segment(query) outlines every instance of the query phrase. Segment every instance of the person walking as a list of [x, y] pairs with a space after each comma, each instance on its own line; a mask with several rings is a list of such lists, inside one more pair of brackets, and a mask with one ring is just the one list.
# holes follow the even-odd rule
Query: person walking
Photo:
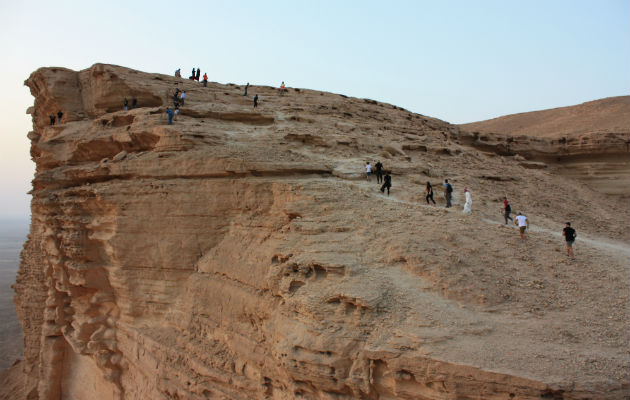
[[379, 159], [375, 165], [375, 171], [377, 180], [377, 184], [382, 183], [383, 179], [383, 172], [382, 167], [383, 169], [383, 164], [382, 164]]
[[575, 239], [577, 236], [576, 230], [575, 229], [571, 227], [571, 223], [566, 221], [566, 225], [561, 234], [565, 237], [567, 249], [567, 255], [572, 259], [576, 258], [575, 257], [573, 251], [573, 246]]
[[182, 106], [184, 105], [186, 97], [186, 92], [184, 91], [183, 90], [180, 96], [180, 102]]
[[452, 196], [453, 188], [451, 184], [449, 183], [448, 179], [445, 179], [444, 184], [444, 190], [446, 202], [446, 208], [450, 208], [452, 205]]
[[371, 175], [372, 166], [371, 166], [369, 162], [367, 162], [365, 166], [366, 174], [366, 181], [370, 181]]
[[253, 100], [253, 107], [256, 108], [258, 103], [258, 95], [256, 94]]
[[208, 78], [207, 73], [204, 73], [203, 78], [203, 86], [206, 87], [207, 87]]
[[248, 86], [249, 88], [249, 83], [248, 81], [245, 87], [243, 96], [247, 97], [245, 96], [247, 96]]
[[198, 67], [196, 74], [195, 79], [198, 83], [200, 79], [200, 69]]
[[387, 194], [389, 197], [391, 185], [391, 178], [390, 171], [386, 171], [385, 174], [384, 178], [384, 182], [380, 189], [383, 194], [386, 188], [387, 190]]
[[166, 110], [166, 112], [168, 116], [168, 124], [171, 125], [172, 125], [173, 117], [174, 113], [172, 109], [169, 107], [167, 107]]
[[529, 222], [526, 216], [522, 215], [520, 211], [515, 218], [514, 224], [515, 223], [519, 228], [520, 236], [522, 240], [526, 240], [525, 232], [526, 230], [529, 226]]
[[507, 198], [508, 197], [504, 197], [504, 206], [503, 208], [505, 220], [505, 224], [507, 225], [508, 223], [508, 219], [513, 221], [513, 218], [510, 217], [511, 210], [511, 206]]
[[433, 201], [432, 202], [435, 207], [436, 203], [433, 197], [433, 190], [432, 186], [429, 181], [427, 181], [426, 188], [426, 197], [425, 197], [427, 204], [430, 204], [429, 200]]
[[465, 197], [465, 202], [463, 210], [463, 213], [470, 215], [472, 212], [471, 208], [472, 204], [472, 200], [470, 191], [466, 188], [464, 189]]
[[54, 115], [50, 115], [49, 117], [50, 121], [50, 125], [54, 125], [55, 123], [56, 118], [55, 117]]
[[63, 112], [62, 111], [58, 111], [57, 116], [57, 123], [61, 123], [61, 120], [63, 116]]

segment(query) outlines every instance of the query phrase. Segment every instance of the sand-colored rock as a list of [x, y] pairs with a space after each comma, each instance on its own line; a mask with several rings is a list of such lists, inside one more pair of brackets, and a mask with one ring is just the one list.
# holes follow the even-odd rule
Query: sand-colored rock
[[[270, 87], [250, 86], [249, 93], [261, 96], [257, 110], [237, 86], [211, 83], [205, 88], [194, 82], [99, 64], [79, 73], [54, 67], [36, 70], [26, 82], [35, 97], [31, 153], [38, 167], [33, 182], [32, 223], [16, 286], [16, 306], [24, 328], [25, 358], [10, 373], [26, 376], [25, 391], [13, 398], [24, 398], [28, 392], [40, 399], [541, 399], [625, 399], [628, 389], [628, 293], [627, 270], [628, 210], [623, 200], [603, 195], [545, 169], [526, 169], [522, 159], [486, 154], [463, 142], [460, 128], [383, 103], [303, 89], [290, 89], [283, 96]], [[532, 220], [528, 242], [521, 242], [514, 229], [502, 225], [499, 209], [504, 194]], [[443, 177], [455, 185], [455, 207], [449, 210], [424, 205], [424, 183], [430, 179], [438, 191]], [[381, 159], [394, 176], [391, 196], [380, 194], [376, 181], [365, 182], [363, 164]], [[170, 90], [177, 86], [189, 93], [185, 108], [169, 127], [164, 112]], [[558, 232], [569, 218], [578, 229], [577, 261], [567, 260]], [[463, 216], [460, 203], [465, 185], [473, 192], [473, 216]], [[61, 108], [70, 116], [67, 123], [48, 127], [47, 116]], [[138, 97], [138, 108], [122, 112], [122, 98]]]
[[589, 102], [574, 106], [510, 115], [489, 120], [460, 125], [463, 130], [457, 139], [484, 151], [489, 151], [506, 156], [518, 154], [538, 163], [542, 162], [556, 168], [556, 173], [582, 181], [594, 189], [609, 194], [630, 195], [630, 96], [620, 96]]

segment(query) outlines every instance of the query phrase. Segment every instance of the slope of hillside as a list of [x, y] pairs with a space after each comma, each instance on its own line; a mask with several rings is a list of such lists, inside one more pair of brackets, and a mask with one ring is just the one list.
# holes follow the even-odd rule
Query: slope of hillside
[[619, 133], [626, 134], [630, 133], [630, 96], [617, 96], [583, 103], [578, 105], [509, 115], [488, 120], [458, 125], [464, 129], [472, 132], [491, 133], [504, 133], [516, 136], [521, 135], [545, 138], [558, 139], [566, 136], [581, 135], [595, 132], [604, 133]]
[[[38, 398], [150, 399], [453, 399], [623, 399], [628, 391], [628, 290], [627, 204], [543, 170], [527, 169], [519, 158], [483, 153], [460, 140], [465, 136], [456, 126], [376, 101], [301, 89], [281, 93], [270, 87], [250, 86], [249, 93], [261, 96], [258, 109], [237, 85], [208, 84], [99, 64], [80, 72], [57, 68], [38, 69], [26, 82], [35, 98], [31, 153], [38, 166], [33, 184], [32, 222], [16, 285], [16, 306], [24, 331], [24, 361], [15, 366], [36, 382]], [[499, 211], [504, 194], [512, 199], [514, 209], [529, 216], [532, 226], [528, 241], [521, 241], [513, 226], [504, 226]], [[423, 186], [430, 180], [438, 193], [444, 177], [455, 184], [455, 208], [426, 206]], [[363, 175], [364, 163], [379, 160], [393, 173], [393, 187], [389, 197]], [[567, 219], [578, 229], [577, 261], [567, 259], [559, 232]], [[174, 124], [168, 126], [164, 112], [175, 87], [189, 94]], [[464, 186], [473, 194], [473, 215], [461, 214]], [[61, 109], [66, 114], [62, 124], [50, 126], [47, 117]], [[138, 109], [121, 110], [123, 98], [138, 98]]]
[[489, 120], [460, 125], [464, 132], [461, 137], [464, 142], [482, 150], [504, 155], [518, 155], [533, 161], [530, 165], [535, 168], [553, 168], [556, 174], [579, 180], [598, 191], [609, 194], [630, 195], [630, 96], [620, 96], [593, 101], [574, 106], [510, 115]]

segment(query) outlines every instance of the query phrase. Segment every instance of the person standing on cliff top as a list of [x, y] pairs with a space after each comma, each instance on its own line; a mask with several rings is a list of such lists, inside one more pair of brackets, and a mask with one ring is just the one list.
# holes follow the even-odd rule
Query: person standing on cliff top
[[203, 86], [206, 87], [207, 87], [208, 78], [207, 73], [204, 73], [203, 78]]
[[200, 69], [198, 67], [196, 74], [195, 79], [198, 83], [200, 79]]
[[167, 107], [166, 110], [166, 112], [168, 116], [168, 124], [171, 125], [172, 125], [173, 117], [174, 114], [172, 109], [169, 107]]
[[248, 86], [249, 88], [249, 83], [248, 81], [245, 87], [243, 96], [247, 97], [245, 96], [247, 96]]
[[375, 165], [375, 171], [377, 180], [377, 184], [380, 183], [382, 183], [383, 179], [383, 172], [382, 167], [383, 169], [383, 164], [382, 164], [379, 159]]
[[253, 107], [256, 108], [258, 104], [258, 95], [256, 94], [253, 100]]
[[196, 75], [196, 71], [194, 67], [192, 70], [192, 74], [189, 78], [190, 80], [194, 80]]
[[575, 229], [571, 227], [571, 223], [566, 221], [566, 225], [561, 234], [565, 237], [567, 249], [567, 255], [572, 259], [576, 258], [575, 257], [573, 251], [573, 244], [577, 235], [576, 231]]
[[178, 68], [175, 72], [175, 77], [180, 78], [181, 78], [181, 68]]
[[526, 216], [522, 215], [520, 211], [514, 221], [515, 225], [518, 225], [521, 239], [526, 241], [525, 232], [526, 230], [529, 226], [529, 222]]
[[365, 166], [366, 174], [366, 181], [370, 181], [372, 167], [368, 161]]
[[57, 122], [60, 123], [61, 123], [61, 120], [63, 116], [63, 112], [62, 111], [58, 111], [57, 116]]
[[50, 125], [54, 125], [55, 123], [56, 118], [55, 117], [54, 115], [50, 115], [49, 117], [50, 121]]
[[385, 174], [384, 178], [384, 182], [380, 190], [384, 193], [385, 189], [387, 189], [387, 194], [389, 197], [391, 185], [391, 178], [390, 171], [386, 171]]

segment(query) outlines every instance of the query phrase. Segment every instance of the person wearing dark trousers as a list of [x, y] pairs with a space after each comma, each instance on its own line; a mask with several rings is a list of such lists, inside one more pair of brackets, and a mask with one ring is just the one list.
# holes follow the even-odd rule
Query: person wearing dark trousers
[[58, 111], [57, 116], [57, 122], [60, 123], [61, 123], [61, 120], [63, 116], [63, 112], [62, 111]]
[[451, 184], [449, 183], [448, 179], [445, 179], [444, 188], [446, 203], [446, 208], [450, 208], [452, 205], [452, 196], [453, 188]]
[[123, 108], [126, 112], [128, 109], [128, 101], [125, 97], [123, 105]]
[[204, 73], [203, 78], [203, 83], [204, 87], [207, 87], [208, 78], [207, 73]]
[[429, 200], [433, 201], [432, 202], [435, 207], [436, 203], [433, 197], [433, 189], [431, 184], [429, 183], [431, 182], [427, 182], [426, 189], [427, 194], [426, 195], [426, 200], [427, 204], [430, 204]]
[[166, 112], [168, 116], [168, 124], [171, 125], [172, 125], [173, 117], [174, 113], [172, 109], [169, 107], [167, 107], [166, 110]]
[[192, 70], [192, 74], [189, 79], [192, 80], [194, 80], [196, 75], [196, 71], [194, 67]]
[[198, 83], [200, 79], [200, 69], [198, 67], [196, 74], [195, 79]]
[[571, 227], [571, 223], [566, 221], [566, 225], [561, 234], [565, 237], [567, 249], [567, 256], [568, 256], [573, 259], [575, 258], [573, 251], [573, 245], [577, 234], [575, 229]]
[[55, 123], [56, 118], [54, 117], [56, 116], [52, 115], [50, 116], [49, 117], [50, 121], [50, 125], [54, 125]]
[[253, 107], [256, 108], [258, 104], [258, 95], [256, 94], [253, 100]]
[[387, 190], [387, 195], [389, 196], [391, 185], [391, 176], [389, 171], [386, 171], [385, 174], [384, 178], [384, 182], [380, 189], [383, 194], [386, 188]]
[[382, 164], [379, 159], [375, 165], [375, 172], [377, 180], [377, 184], [383, 182], [383, 171], [382, 173], [383, 164]]
[[514, 218], [510, 217], [511, 210], [511, 206], [507, 198], [508, 197], [504, 197], [504, 207], [503, 207], [505, 222], [506, 226], [508, 223], [508, 219], [513, 221], [513, 219]]
[[248, 82], [245, 87], [243, 96], [247, 96], [248, 86], [249, 88], [249, 82]]

